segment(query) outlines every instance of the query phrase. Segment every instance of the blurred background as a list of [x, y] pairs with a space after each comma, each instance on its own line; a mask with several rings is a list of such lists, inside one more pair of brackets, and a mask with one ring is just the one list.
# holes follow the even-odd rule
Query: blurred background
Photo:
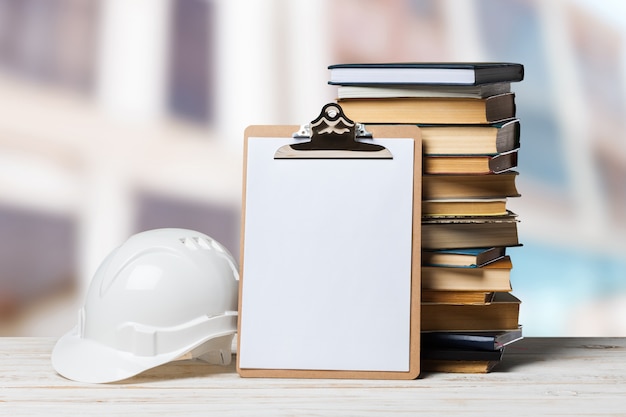
[[509, 200], [509, 207], [519, 215], [522, 247], [511, 249], [514, 293], [523, 301], [520, 319], [527, 336], [626, 336], [626, 4], [620, 0], [260, 0], [256, 1], [200, 0], [0, 0], [0, 336], [59, 336], [75, 325], [77, 310], [94, 271], [105, 256], [134, 232], [160, 227], [184, 227], [199, 230], [222, 242], [238, 258], [241, 197], [243, 130], [249, 124], [305, 124], [317, 116], [322, 106], [335, 99], [336, 88], [328, 85], [327, 65], [350, 62], [420, 61], [509, 61], [525, 64], [525, 81], [513, 84], [522, 131], [518, 185], [522, 197]]

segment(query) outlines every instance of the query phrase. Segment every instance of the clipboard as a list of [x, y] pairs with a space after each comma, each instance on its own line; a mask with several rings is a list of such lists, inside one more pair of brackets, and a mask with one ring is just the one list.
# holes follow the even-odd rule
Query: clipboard
[[328, 103], [309, 126], [250, 126], [245, 130], [237, 366], [241, 377], [392, 379], [415, 379], [420, 373], [420, 313], [421, 137], [418, 127], [409, 125], [360, 125], [347, 118], [338, 104]]

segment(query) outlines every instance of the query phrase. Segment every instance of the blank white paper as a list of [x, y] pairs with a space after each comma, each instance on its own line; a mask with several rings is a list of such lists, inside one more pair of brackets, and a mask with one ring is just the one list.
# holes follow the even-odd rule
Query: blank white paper
[[371, 141], [384, 146], [394, 155], [392, 160], [341, 159], [311, 160], [301, 159], [273, 160], [274, 152], [281, 146], [296, 141], [284, 138], [249, 138], [247, 163], [242, 299], [239, 363], [241, 368], [267, 369], [383, 371], [409, 371], [413, 193], [414, 140], [410, 139], [381, 139]]

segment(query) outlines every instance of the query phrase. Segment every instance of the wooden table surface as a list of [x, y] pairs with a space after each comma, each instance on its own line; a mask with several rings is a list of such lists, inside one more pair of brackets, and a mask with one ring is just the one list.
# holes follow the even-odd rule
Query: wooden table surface
[[184, 361], [167, 364], [120, 383], [106, 384], [86, 384], [69, 381], [56, 374], [51, 365], [49, 356], [56, 340], [49, 338], [0, 338], [0, 416], [44, 415], [75, 416], [107, 415], [223, 416], [310, 416], [331, 415], [335, 416], [456, 415], [478, 416], [499, 415], [626, 416], [626, 338], [528, 338], [509, 346], [503, 361], [490, 374], [460, 374], [424, 373], [418, 380], [404, 381], [262, 379], [239, 378], [233, 364], [228, 367], [213, 366], [198, 362]]

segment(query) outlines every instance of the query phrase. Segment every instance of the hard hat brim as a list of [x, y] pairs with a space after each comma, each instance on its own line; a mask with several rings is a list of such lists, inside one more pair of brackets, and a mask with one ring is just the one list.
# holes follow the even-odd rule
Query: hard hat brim
[[[236, 333], [237, 319], [237, 314], [225, 314], [206, 319], [203, 323], [209, 323], [209, 327], [201, 329], [202, 336], [194, 338], [193, 342], [173, 350], [158, 354], [147, 356], [139, 355], [113, 348], [88, 338], [81, 337], [79, 326], [77, 326], [58, 340], [52, 352], [51, 359], [53, 367], [58, 373], [66, 378], [80, 382], [97, 383], [103, 383], [120, 381], [132, 377], [152, 368], [179, 359], [184, 355], [208, 343], [225, 336], [231, 336]], [[230, 351], [230, 341], [227, 347]]]
[[[154, 356], [137, 356], [130, 353], [117, 350], [89, 339], [79, 337], [79, 329], [76, 327], [58, 340], [52, 352], [51, 356], [53, 368], [63, 377], [80, 382], [95, 383], [104, 383], [120, 381], [137, 375], [147, 370], [174, 360], [182, 356], [194, 346], [168, 353]], [[198, 345], [204, 341], [199, 341]]]
[[69, 379], [82, 382], [95, 383], [103, 383], [119, 381], [129, 378], [147, 370], [175, 359], [184, 353], [173, 352], [162, 355], [146, 357], [139, 357], [127, 352], [122, 352], [89, 339], [81, 338], [77, 326], [58, 340], [52, 352], [52, 365], [59, 374]]

